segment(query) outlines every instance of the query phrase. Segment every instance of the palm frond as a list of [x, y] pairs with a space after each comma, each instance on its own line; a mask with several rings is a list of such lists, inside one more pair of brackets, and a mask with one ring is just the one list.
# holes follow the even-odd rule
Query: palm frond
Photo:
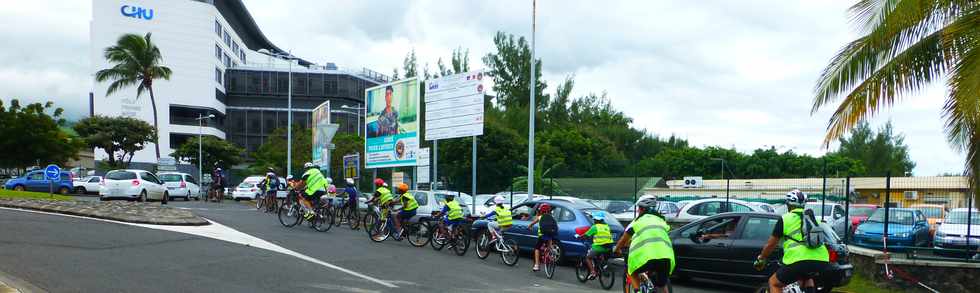
[[116, 79], [108, 86], [106, 95], [108, 96], [124, 88], [132, 86], [138, 83], [138, 79], [134, 78], [126, 78], [122, 79]]

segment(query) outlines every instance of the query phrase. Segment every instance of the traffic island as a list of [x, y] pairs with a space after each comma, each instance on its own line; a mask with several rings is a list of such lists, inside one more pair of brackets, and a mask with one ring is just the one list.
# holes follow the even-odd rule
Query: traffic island
[[10, 199], [0, 198], [0, 207], [17, 208], [103, 219], [133, 223], [163, 225], [194, 226], [209, 225], [208, 221], [194, 214], [189, 211], [162, 206], [158, 203], [148, 203], [113, 201], [105, 202], [90, 201], [19, 199]]

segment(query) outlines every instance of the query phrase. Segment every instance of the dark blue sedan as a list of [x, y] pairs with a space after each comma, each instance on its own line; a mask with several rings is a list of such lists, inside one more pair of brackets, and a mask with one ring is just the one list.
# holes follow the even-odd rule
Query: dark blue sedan
[[[593, 204], [583, 200], [573, 199], [556, 200], [530, 200], [512, 208], [513, 220], [513, 226], [504, 232], [505, 237], [515, 240], [521, 250], [527, 252], [532, 251], [537, 241], [537, 224], [531, 230], [527, 229], [537, 210], [536, 207], [541, 203], [547, 203], [552, 206], [552, 214], [558, 222], [559, 228], [558, 239], [560, 243], [560, 253], [562, 261], [583, 257], [587, 252], [590, 244], [574, 237], [577, 229], [587, 230], [593, 223], [591, 213], [603, 210]], [[618, 240], [625, 230], [618, 221], [608, 221], [614, 240]], [[473, 229], [478, 231], [486, 228], [486, 221], [481, 220], [474, 223]]]
[[[901, 250], [905, 248], [918, 247], [927, 247], [931, 241], [929, 230], [929, 225], [927, 219], [921, 211], [916, 209], [902, 208], [891, 208], [889, 211], [887, 227], [888, 249]], [[882, 249], [882, 243], [884, 232], [886, 225], [884, 208], [879, 208], [864, 222], [857, 227], [854, 234], [854, 244], [859, 246], [878, 249]]]

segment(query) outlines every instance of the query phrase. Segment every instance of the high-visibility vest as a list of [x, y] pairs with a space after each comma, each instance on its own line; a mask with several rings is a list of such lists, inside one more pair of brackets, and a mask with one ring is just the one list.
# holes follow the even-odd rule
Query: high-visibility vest
[[447, 216], [449, 220], [455, 220], [462, 219], [463, 217], [463, 213], [461, 208], [458, 202], [454, 200], [452, 201], [447, 201], [445, 205], [449, 207], [448, 215]]
[[391, 201], [393, 197], [390, 190], [387, 188], [383, 187], [379, 187], [378, 186], [377, 191], [380, 195], [379, 199], [378, 200], [379, 204], [384, 205]]
[[497, 224], [502, 228], [509, 228], [512, 224], [512, 214], [510, 210], [506, 208], [498, 206], [494, 211], [496, 219]]
[[613, 243], [612, 235], [610, 229], [608, 225], [603, 223], [597, 223], [593, 226], [596, 228], [596, 232], [593, 238], [593, 245], [603, 245]]
[[417, 209], [418, 208], [418, 204], [416, 200], [412, 194], [407, 192], [401, 195], [401, 197], [402, 206], [403, 206], [402, 210], [405, 211], [413, 211]]
[[632, 275], [636, 270], [651, 260], [658, 259], [669, 259], [670, 263], [670, 271], [672, 272], [675, 266], [674, 254], [671, 241], [668, 235], [669, 225], [661, 218], [657, 216], [649, 214], [645, 214], [634, 220], [631, 225], [633, 230], [628, 259], [628, 273]]
[[796, 208], [787, 213], [782, 215], [783, 229], [783, 255], [782, 260], [785, 265], [789, 265], [800, 261], [809, 260], [829, 262], [829, 252], [825, 246], [821, 246], [817, 248], [810, 248], [801, 242], [803, 239], [803, 208]]
[[306, 182], [306, 194], [310, 195], [314, 194], [317, 190], [325, 190], [326, 181], [321, 172], [318, 169], [312, 168], [305, 172], [303, 176]]

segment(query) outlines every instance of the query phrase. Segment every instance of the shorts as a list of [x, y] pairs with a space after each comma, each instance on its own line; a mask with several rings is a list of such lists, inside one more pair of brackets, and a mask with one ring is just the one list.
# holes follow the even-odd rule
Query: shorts
[[462, 223], [462, 219], [450, 220], [447, 218], [443, 218], [443, 222], [446, 227], [454, 227], [454, 226]]
[[670, 269], [671, 267], [669, 259], [652, 259], [634, 271], [634, 276], [642, 272], [646, 272], [648, 277], [655, 286], [660, 287], [666, 286], [668, 281]]
[[398, 213], [398, 219], [403, 222], [408, 220], [415, 216], [417, 214], [417, 210], [405, 211], [403, 210]]
[[607, 254], [611, 251], [613, 244], [605, 244], [603, 245], [593, 245], [587, 254], [587, 257], [592, 258], [599, 256], [597, 255], [602, 255]]
[[783, 284], [790, 284], [798, 281], [802, 279], [807, 279], [815, 277], [818, 274], [828, 269], [830, 263], [821, 261], [805, 260], [788, 265], [782, 267], [776, 271], [776, 277], [779, 282]]
[[549, 235], [542, 235], [538, 237], [538, 240], [535, 246], [535, 249], [543, 249], [548, 240], [557, 240], [556, 237]]
[[302, 193], [303, 197], [304, 197], [312, 202], [315, 206], [319, 203], [319, 199], [325, 194], [325, 191], [321, 190], [319, 190], [310, 195], [305, 192]]

